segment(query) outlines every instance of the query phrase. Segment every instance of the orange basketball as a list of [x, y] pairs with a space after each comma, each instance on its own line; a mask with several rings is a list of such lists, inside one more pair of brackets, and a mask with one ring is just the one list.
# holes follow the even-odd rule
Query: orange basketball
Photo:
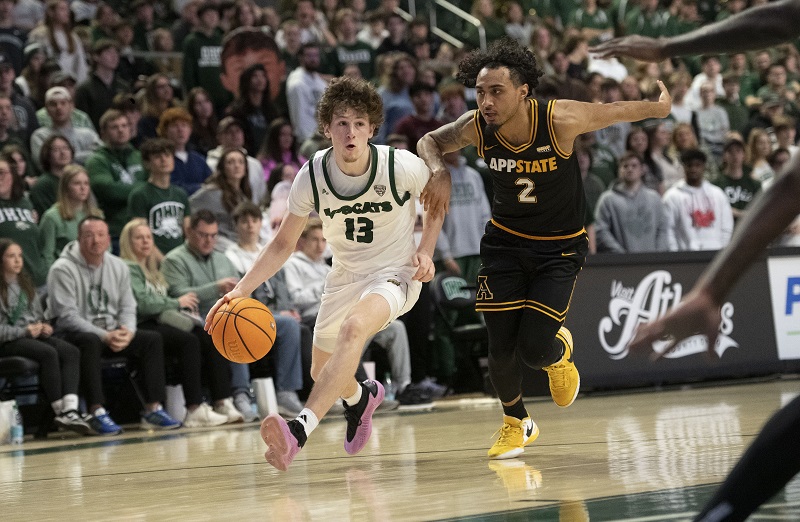
[[249, 363], [260, 359], [266, 355], [272, 347], [276, 337], [276, 325], [273, 314], [266, 305], [252, 298], [236, 298], [221, 306], [214, 315], [212, 326], [212, 340], [218, 351], [228, 360], [238, 363]]

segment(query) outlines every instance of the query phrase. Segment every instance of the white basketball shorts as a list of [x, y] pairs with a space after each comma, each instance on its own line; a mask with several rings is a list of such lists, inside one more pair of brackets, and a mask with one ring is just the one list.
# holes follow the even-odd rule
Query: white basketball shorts
[[340, 269], [335, 269], [328, 274], [314, 331], [314, 346], [328, 353], [332, 353], [342, 324], [355, 304], [369, 294], [378, 294], [386, 300], [390, 308], [390, 316], [381, 329], [385, 328], [391, 322], [410, 310], [418, 300], [422, 285], [420, 281], [411, 280], [417, 269], [409, 265], [408, 267], [386, 269], [374, 274], [356, 274]]

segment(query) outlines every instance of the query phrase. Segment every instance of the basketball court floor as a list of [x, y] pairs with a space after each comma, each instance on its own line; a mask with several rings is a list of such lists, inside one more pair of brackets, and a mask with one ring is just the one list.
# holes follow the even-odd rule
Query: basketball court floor
[[[0, 517], [3, 521], [88, 520], [159, 520], [390, 521], [423, 520], [662, 521], [691, 519], [770, 416], [800, 390], [798, 380], [767, 381], [635, 393], [582, 395], [569, 409], [561, 410], [548, 399], [529, 400], [529, 409], [542, 433], [520, 458], [490, 462], [485, 455], [500, 422], [499, 404], [488, 398], [440, 400], [432, 412], [390, 412], [376, 416], [372, 440], [361, 454], [350, 457], [343, 451], [344, 419], [324, 420], [286, 473], [277, 471], [263, 461], [264, 446], [256, 423], [223, 429], [201, 429], [154, 433], [131, 427], [120, 437], [104, 438], [52, 434], [47, 441], [27, 441], [21, 446], [0, 446]], [[752, 520], [800, 520], [800, 480], [796, 480], [756, 514]]]

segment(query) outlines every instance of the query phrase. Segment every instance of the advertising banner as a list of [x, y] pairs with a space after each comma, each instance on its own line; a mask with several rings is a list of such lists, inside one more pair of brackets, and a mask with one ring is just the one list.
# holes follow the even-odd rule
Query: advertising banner
[[791, 256], [787, 257], [772, 257], [768, 259], [768, 266], [771, 294], [771, 307], [773, 316], [778, 355], [781, 360], [787, 360], [800, 359], [800, 256]]
[[[659, 255], [639, 255], [640, 263], [633, 262], [638, 256], [609, 256], [605, 259], [594, 259], [585, 266], [578, 280], [566, 323], [574, 335], [576, 360], [584, 389], [625, 387], [764, 374], [781, 371], [781, 365], [777, 356], [766, 260], [760, 260], [744, 275], [722, 308], [717, 342], [709, 353], [706, 337], [698, 335], [684, 340], [673, 351], [657, 361], [651, 363], [650, 356], [665, 349], [666, 342], [661, 341], [654, 343], [651, 350], [641, 354], [631, 354], [628, 347], [639, 324], [652, 321], [673, 308], [692, 287], [714, 253], [688, 255], [678, 253], [667, 253]], [[800, 301], [794, 309], [795, 319], [800, 316]], [[618, 265], [613, 258], [625, 260]]]

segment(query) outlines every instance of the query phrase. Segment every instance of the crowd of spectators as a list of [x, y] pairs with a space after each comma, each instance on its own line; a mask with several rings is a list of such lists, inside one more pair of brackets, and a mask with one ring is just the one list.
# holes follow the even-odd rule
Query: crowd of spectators
[[[326, 270], [326, 251], [319, 224], [312, 219], [287, 267], [253, 294], [275, 310], [279, 335], [269, 364], [237, 365], [221, 358], [198, 322], [220, 295], [231, 290], [281, 223], [293, 179], [308, 157], [330, 145], [318, 129], [314, 110], [330, 78], [344, 74], [373, 80], [383, 100], [385, 121], [372, 141], [414, 151], [419, 137], [475, 107], [475, 92], [455, 82], [454, 73], [462, 53], [482, 43], [477, 28], [446, 12], [438, 12], [438, 26], [464, 44], [462, 48], [436, 36], [427, 23], [427, 2], [416, 2], [419, 18], [403, 16], [408, 3], [395, 0], [135, 0], [132, 4], [115, 0], [0, 0], [0, 250], [5, 278], [0, 283], [0, 355], [25, 353], [39, 361], [49, 384], [43, 388], [61, 426], [83, 433], [114, 434], [121, 430], [105, 409], [99, 358], [118, 354], [142, 366], [145, 401], [141, 415], [144, 427], [211, 426], [256, 418], [250, 392], [251, 371], [273, 375], [281, 414], [296, 416], [310, 385], [311, 333]], [[666, 119], [619, 124], [579, 137], [575, 149], [589, 208], [586, 219], [591, 254], [720, 249], [726, 244], [752, 198], [773, 180], [794, 153], [800, 112], [800, 42], [752, 53], [698, 56], [652, 64], [595, 59], [589, 47], [619, 34], [676, 35], [736, 13], [761, 1], [651, 0], [453, 0], [482, 22], [488, 42], [507, 35], [533, 48], [544, 72], [535, 96], [598, 103], [659, 98], [658, 79], [664, 80], [673, 97], [673, 111]], [[416, 310], [371, 340], [367, 356], [381, 351], [400, 405], [424, 405], [450, 391], [473, 391], [474, 384], [459, 379], [462, 361], [424, 291]], [[488, 168], [473, 147], [447, 156], [453, 175], [451, 209], [437, 246], [437, 267], [474, 280], [479, 263], [479, 242], [493, 196]], [[188, 410], [185, 419], [173, 419], [163, 410], [166, 367], [176, 363]], [[780, 244], [800, 245], [798, 221], [780, 238]], [[86, 399], [81, 413], [76, 396]]]

